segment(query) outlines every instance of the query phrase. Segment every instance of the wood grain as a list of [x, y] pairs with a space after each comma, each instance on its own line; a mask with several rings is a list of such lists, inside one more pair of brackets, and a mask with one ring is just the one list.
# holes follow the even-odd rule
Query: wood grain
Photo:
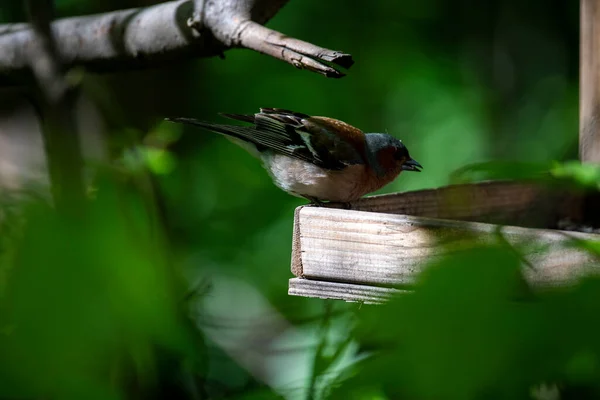
[[345, 283], [321, 281], [318, 281], [300, 278], [292, 278], [289, 282], [289, 287], [288, 294], [298, 296], [343, 300], [353, 302], [362, 302], [368, 304], [379, 304], [384, 302], [392, 296], [397, 294], [405, 292], [398, 289]]
[[292, 273], [296, 276], [302, 276], [302, 265], [300, 237], [300, 233], [299, 214], [301, 207], [298, 207], [295, 211], [294, 216], [293, 239], [292, 247], [291, 264], [291, 269]]
[[600, 163], [600, 128], [599, 124], [600, 106], [600, 5], [598, 0], [581, 0], [580, 15], [580, 111], [579, 144], [580, 161], [585, 162]]
[[[553, 227], [559, 219], [566, 217], [577, 220], [580, 200], [578, 195], [551, 186], [533, 182], [499, 181], [490, 181], [471, 184], [451, 185], [433, 189], [366, 197], [349, 204], [352, 210], [428, 217], [514, 225], [541, 228]], [[329, 204], [329, 208], [343, 208], [337, 204]]]
[[293, 250], [299, 256], [292, 268], [296, 276], [318, 280], [391, 287], [413, 284], [417, 275], [427, 263], [453, 251], [471, 247], [476, 243], [489, 243], [498, 240], [496, 230], [500, 229], [505, 239], [514, 246], [522, 246], [525, 257], [536, 269], [526, 269], [526, 277], [530, 283], [541, 285], [552, 285], [568, 283], [585, 272], [590, 271], [590, 266], [597, 262], [587, 253], [568, 246], [572, 238], [599, 239], [599, 235], [515, 227], [410, 216], [316, 207], [302, 207], [297, 210], [297, 233], [300, 237], [293, 240], [298, 247]]

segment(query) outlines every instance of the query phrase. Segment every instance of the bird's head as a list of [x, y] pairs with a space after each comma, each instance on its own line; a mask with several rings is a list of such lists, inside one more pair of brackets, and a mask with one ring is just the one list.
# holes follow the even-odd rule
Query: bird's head
[[396, 175], [402, 171], [410, 171], [421, 172], [422, 166], [415, 160], [411, 158], [407, 148], [401, 141], [387, 134], [379, 133], [367, 133], [365, 136], [367, 151], [368, 162], [378, 176], [383, 177], [393, 172]]

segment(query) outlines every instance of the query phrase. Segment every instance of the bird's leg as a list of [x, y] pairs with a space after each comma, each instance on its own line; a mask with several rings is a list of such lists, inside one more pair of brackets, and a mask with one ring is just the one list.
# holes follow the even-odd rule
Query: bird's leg
[[308, 196], [303, 196], [312, 203], [310, 204], [316, 206], [320, 207], [324, 206], [324, 203], [318, 199], [314, 197]]
[[343, 202], [339, 204], [342, 204], [344, 209], [349, 210], [353, 209], [352, 208], [352, 206], [350, 202]]

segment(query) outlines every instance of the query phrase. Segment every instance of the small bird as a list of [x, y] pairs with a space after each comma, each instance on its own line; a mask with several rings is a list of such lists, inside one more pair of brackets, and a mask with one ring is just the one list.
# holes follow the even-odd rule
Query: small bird
[[204, 122], [191, 118], [165, 118], [169, 121], [198, 126], [226, 136], [260, 159], [277, 186], [290, 194], [307, 199], [316, 204], [326, 201], [348, 203], [381, 188], [392, 181], [403, 171], [421, 171], [422, 167], [419, 163], [411, 158], [407, 149], [401, 141], [387, 134], [381, 133], [366, 133], [342, 121], [326, 117], [313, 116], [278, 108], [261, 108], [259, 113], [251, 115], [232, 114], [222, 113], [225, 117], [253, 124], [253, 126], [225, 125]]

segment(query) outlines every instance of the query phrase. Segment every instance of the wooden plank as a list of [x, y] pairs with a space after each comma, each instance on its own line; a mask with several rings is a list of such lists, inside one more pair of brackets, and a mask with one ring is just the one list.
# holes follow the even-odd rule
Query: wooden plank
[[394, 295], [405, 291], [393, 288], [389, 288], [354, 284], [322, 281], [318, 281], [300, 278], [292, 278], [289, 282], [289, 287], [288, 294], [298, 296], [342, 300], [353, 302], [360, 302], [368, 304], [380, 304], [384, 302]]
[[600, 61], [600, 5], [597, 0], [581, 0], [580, 15], [580, 116], [579, 139], [579, 153], [581, 162], [600, 163]]
[[301, 253], [300, 235], [299, 226], [299, 212], [302, 207], [298, 207], [295, 211], [294, 216], [293, 240], [292, 247], [292, 260], [291, 267], [292, 273], [296, 276], [302, 276], [302, 271], [301, 264], [302, 266]]
[[598, 240], [600, 235], [524, 228], [418, 217], [318, 207], [302, 207], [297, 210], [297, 236], [293, 241], [298, 247], [293, 250], [298, 256], [293, 262], [292, 270], [296, 276], [317, 280], [333, 281], [358, 284], [385, 286], [410, 285], [426, 263], [457, 249], [466, 248], [476, 243], [492, 242], [498, 238], [496, 233], [499, 228], [506, 240], [513, 245], [528, 245], [523, 250], [527, 260], [535, 266], [535, 270], [526, 269], [526, 277], [532, 284], [551, 285], [567, 283], [588, 271], [589, 266], [598, 262], [587, 253], [568, 246], [571, 237]]
[[[554, 227], [558, 220], [563, 218], [578, 219], [578, 214], [572, 214], [580, 209], [579, 204], [580, 200], [578, 195], [533, 182], [501, 181], [488, 181], [471, 184], [451, 185], [433, 189], [366, 197], [349, 204], [352, 210], [459, 220], [515, 225], [540, 228]], [[338, 204], [329, 204], [330, 208], [343, 208]]]

